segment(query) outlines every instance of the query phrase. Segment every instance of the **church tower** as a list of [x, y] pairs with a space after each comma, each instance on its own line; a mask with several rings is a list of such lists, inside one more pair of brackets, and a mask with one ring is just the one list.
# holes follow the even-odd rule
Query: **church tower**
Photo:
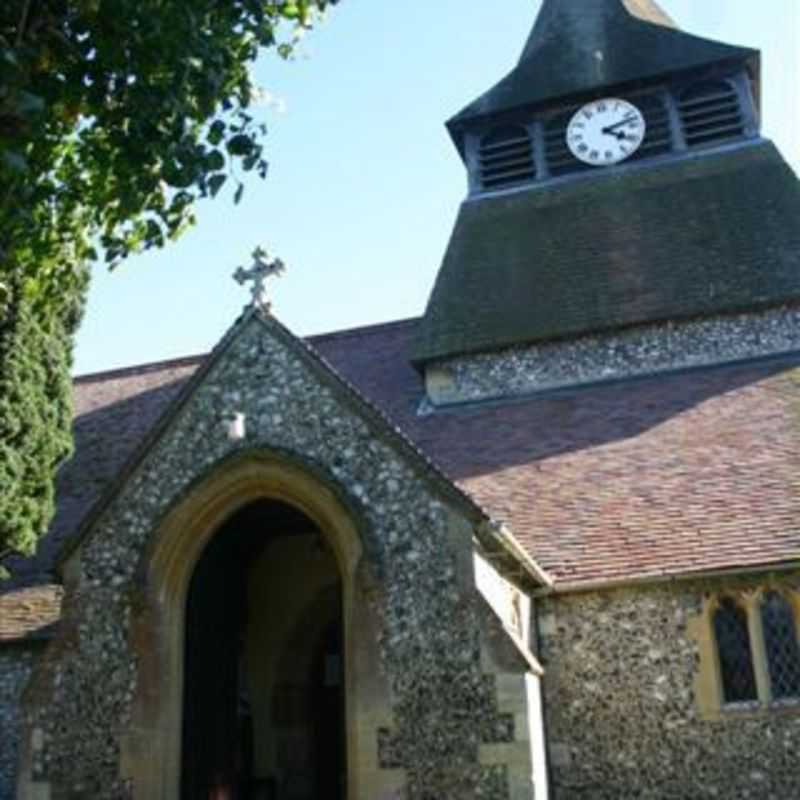
[[414, 344], [413, 361], [425, 376], [429, 400], [437, 406], [749, 358], [800, 348], [800, 191], [796, 177], [772, 143], [759, 135], [760, 57], [757, 51], [692, 36], [679, 30], [653, 0], [545, 0], [517, 67], [505, 78], [449, 121], [448, 128], [467, 169], [470, 185]]

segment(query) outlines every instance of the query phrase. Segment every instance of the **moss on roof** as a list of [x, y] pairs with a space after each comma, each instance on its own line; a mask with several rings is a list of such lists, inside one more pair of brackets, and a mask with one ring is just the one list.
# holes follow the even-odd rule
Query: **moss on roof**
[[721, 153], [701, 155], [648, 168], [609, 173], [502, 195], [477, 197], [464, 203], [416, 340], [413, 355], [416, 364], [458, 355], [537, 341], [569, 337], [644, 323], [746, 310], [800, 299], [800, 183], [772, 144], [761, 141]]

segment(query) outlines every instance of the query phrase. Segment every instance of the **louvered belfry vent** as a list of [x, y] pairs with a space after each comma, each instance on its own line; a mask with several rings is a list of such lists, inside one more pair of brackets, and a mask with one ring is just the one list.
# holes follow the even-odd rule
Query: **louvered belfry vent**
[[670, 153], [673, 149], [672, 133], [669, 112], [664, 95], [660, 94], [655, 94], [636, 97], [633, 101], [641, 111], [646, 123], [646, 136], [637, 152], [631, 157], [632, 161]]
[[738, 93], [733, 85], [725, 80], [705, 83], [692, 87], [681, 95], [678, 106], [686, 142], [689, 147], [696, 147], [742, 136], [745, 132], [745, 125]]
[[[642, 114], [646, 127], [645, 136], [639, 147], [615, 167], [695, 150], [751, 135], [751, 122], [747, 101], [740, 93], [735, 77], [706, 79], [680, 90], [665, 86], [618, 96], [634, 105]], [[567, 131], [572, 118], [583, 107], [581, 102], [532, 115], [524, 123], [505, 124], [492, 129], [477, 141], [477, 165], [474, 169], [474, 186], [479, 191], [488, 191], [587, 173], [601, 172], [597, 165], [584, 163], [572, 153], [567, 140]]]
[[535, 180], [536, 174], [531, 139], [526, 129], [520, 126], [508, 126], [492, 131], [481, 140], [479, 153], [481, 186], [486, 190], [504, 188]]

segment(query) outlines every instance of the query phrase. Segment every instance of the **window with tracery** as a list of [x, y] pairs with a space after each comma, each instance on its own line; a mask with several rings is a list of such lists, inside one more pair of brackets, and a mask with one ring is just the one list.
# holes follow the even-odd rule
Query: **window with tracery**
[[716, 602], [711, 620], [717, 657], [720, 699], [723, 706], [744, 703], [766, 706], [772, 703], [795, 700], [800, 701], [800, 644], [796, 603], [790, 593], [771, 589], [737, 598], [726, 596]]

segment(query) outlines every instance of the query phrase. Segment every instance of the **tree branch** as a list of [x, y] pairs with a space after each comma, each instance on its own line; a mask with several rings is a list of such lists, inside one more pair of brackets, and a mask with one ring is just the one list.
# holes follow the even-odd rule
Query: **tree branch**
[[24, 0], [22, 14], [16, 36], [15, 47], [19, 48], [22, 44], [27, 27], [28, 19], [32, 2], [32, 0]]

